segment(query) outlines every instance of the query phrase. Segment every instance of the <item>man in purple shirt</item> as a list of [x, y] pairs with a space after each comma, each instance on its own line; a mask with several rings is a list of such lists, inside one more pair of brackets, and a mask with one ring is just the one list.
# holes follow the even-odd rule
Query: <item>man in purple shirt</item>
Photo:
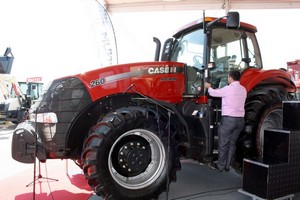
[[244, 119], [245, 111], [244, 107], [247, 94], [246, 89], [241, 85], [239, 81], [240, 77], [240, 71], [230, 71], [228, 75], [228, 81], [229, 85], [219, 89], [212, 89], [210, 83], [205, 83], [205, 88], [207, 88], [210, 95], [214, 97], [222, 97], [222, 118], [219, 126], [218, 133], [218, 159], [217, 163], [209, 163], [209, 168], [216, 169], [221, 172], [225, 169], [225, 171], [229, 171], [230, 167], [236, 148], [236, 142], [240, 133], [243, 128], [245, 123]]

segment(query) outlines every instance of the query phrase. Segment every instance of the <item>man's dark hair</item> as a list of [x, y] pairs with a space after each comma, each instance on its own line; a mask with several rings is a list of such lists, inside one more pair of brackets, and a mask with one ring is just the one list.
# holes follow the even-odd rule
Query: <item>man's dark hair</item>
[[235, 81], [239, 81], [240, 79], [240, 75], [241, 77], [240, 71], [235, 70], [231, 70], [230, 72], [229, 70], [229, 76]]

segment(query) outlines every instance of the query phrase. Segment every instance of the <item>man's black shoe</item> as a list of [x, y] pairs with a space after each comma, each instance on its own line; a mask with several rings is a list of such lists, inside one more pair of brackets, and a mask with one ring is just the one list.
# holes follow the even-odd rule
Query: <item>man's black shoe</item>
[[208, 164], [208, 168], [215, 170], [216, 168], [215, 169], [215, 164], [213, 162], [209, 162]]
[[213, 164], [216, 166], [214, 166], [215, 168], [218, 172], [222, 172], [224, 170], [219, 169], [218, 165], [217, 164]]
[[225, 168], [225, 171], [228, 172], [231, 170], [229, 168]]
[[208, 166], [209, 168], [215, 170], [219, 171], [217, 172], [221, 172], [224, 170], [219, 169], [219, 166], [218, 168], [217, 164], [210, 162], [209, 161]]

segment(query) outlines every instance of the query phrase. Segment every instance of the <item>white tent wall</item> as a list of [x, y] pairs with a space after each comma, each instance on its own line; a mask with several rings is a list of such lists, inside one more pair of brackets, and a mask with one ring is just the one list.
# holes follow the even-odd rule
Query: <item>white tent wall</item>
[[[298, 39], [299, 27], [296, 23], [300, 16], [300, 0], [98, 0], [104, 4], [113, 17], [114, 24], [116, 29], [119, 52], [119, 63], [138, 61], [150, 60], [154, 58], [154, 50], [155, 46], [151, 39], [154, 36], [164, 39], [171, 37], [173, 32], [182, 25], [198, 18], [202, 18], [202, 10], [206, 10], [206, 15], [219, 17], [231, 10], [235, 10], [240, 12], [241, 21], [247, 22], [257, 26], [258, 30], [257, 34], [263, 58], [264, 68], [277, 68], [286, 67], [286, 62], [299, 58], [298, 48], [300, 45], [300, 39]], [[130, 53], [127, 52], [130, 48]]]
[[[256, 25], [265, 68], [274, 68], [285, 67], [287, 61], [292, 61], [300, 58], [298, 49], [300, 45], [298, 20], [300, 16], [299, 1], [291, 1], [263, 0], [249, 1], [193, 0], [184, 0], [180, 1], [170, 0], [128, 0], [105, 0], [110, 12], [113, 25], [115, 29], [118, 48], [119, 63], [145, 61], [154, 60], [155, 43], [151, 40], [153, 36], [160, 38], [162, 42], [173, 34], [176, 29], [189, 22], [201, 17], [206, 9], [206, 15], [218, 17], [223, 16], [226, 12], [226, 8], [239, 11], [241, 20]], [[11, 47], [15, 58], [13, 65], [12, 74], [18, 78], [37, 76], [42, 76], [49, 79], [94, 69], [103, 66], [101, 51], [101, 42], [104, 38], [99, 32], [100, 27], [99, 22], [98, 3], [94, 0], [28, 0], [24, 1], [14, 0], [1, 0], [1, 10], [0, 14], [3, 30], [0, 34], [0, 51], [4, 52], [7, 47]], [[261, 9], [251, 9], [257, 7]]]
[[300, 0], [287, 0], [289, 1], [281, 0], [98, 0], [103, 2], [109, 11], [113, 13], [118, 12], [143, 11], [159, 11], [182, 10], [211, 10], [220, 9], [221, 6], [224, 10], [234, 9], [281, 9], [296, 8], [300, 8]]
[[[176, 11], [163, 11], [119, 12], [112, 13], [112, 19], [116, 32], [116, 39], [117, 37], [119, 63], [142, 61], [154, 60], [155, 44], [152, 40], [153, 36], [158, 37], [163, 44], [165, 39], [172, 36], [177, 29], [186, 24], [203, 16], [203, 10], [194, 10]], [[258, 29], [257, 35], [262, 53], [264, 67], [265, 69], [286, 67], [286, 62], [295, 60], [300, 58], [299, 52], [300, 40], [298, 36], [300, 29], [297, 22], [300, 17], [300, 9], [292, 9], [236, 9], [240, 14], [241, 21], [255, 25]], [[224, 9], [220, 8], [215, 10], [206, 10], [206, 16], [220, 17], [225, 14]]]

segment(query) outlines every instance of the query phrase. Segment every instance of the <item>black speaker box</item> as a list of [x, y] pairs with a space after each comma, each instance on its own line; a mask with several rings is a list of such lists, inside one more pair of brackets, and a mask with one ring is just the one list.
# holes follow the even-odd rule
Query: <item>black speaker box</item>
[[288, 130], [300, 130], [300, 101], [283, 101], [282, 105], [283, 107], [283, 118], [282, 125], [283, 129]]
[[283, 130], [269, 129], [264, 131], [264, 141], [263, 158], [244, 159], [243, 182], [243, 190], [249, 193], [254, 194], [259, 197], [266, 199], [274, 199], [286, 196], [300, 191], [300, 131], [291, 131]]

